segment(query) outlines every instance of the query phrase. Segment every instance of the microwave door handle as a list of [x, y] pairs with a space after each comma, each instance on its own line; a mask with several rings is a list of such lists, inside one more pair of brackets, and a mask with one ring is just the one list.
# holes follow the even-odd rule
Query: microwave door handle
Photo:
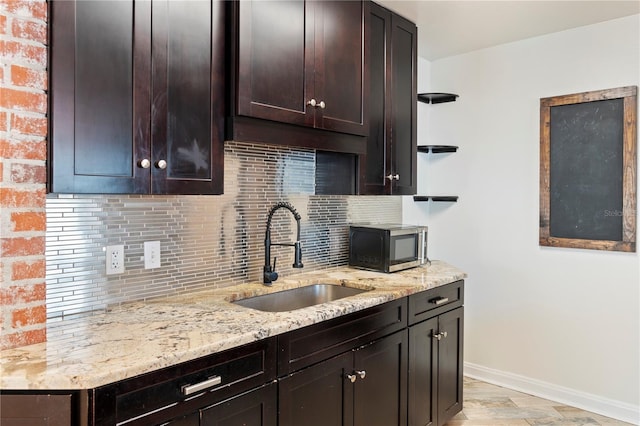
[[427, 260], [426, 253], [427, 248], [426, 235], [426, 231], [422, 229], [421, 234], [422, 234], [421, 241], [421, 245], [422, 245], [421, 249], [420, 260], [420, 264], [425, 264]]

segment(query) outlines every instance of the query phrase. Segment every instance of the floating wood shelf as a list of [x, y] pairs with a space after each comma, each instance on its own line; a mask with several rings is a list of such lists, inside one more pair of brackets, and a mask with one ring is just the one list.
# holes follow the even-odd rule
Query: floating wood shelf
[[414, 201], [419, 201], [421, 202], [430, 200], [434, 202], [457, 202], [458, 198], [458, 196], [440, 196], [420, 195], [413, 195]]
[[450, 153], [458, 151], [458, 146], [446, 145], [417, 145], [418, 152], [428, 153], [430, 152], [434, 153]]
[[429, 103], [434, 104], [450, 102], [456, 101], [456, 99], [460, 96], [456, 94], [446, 93], [421, 93], [417, 95], [419, 101], [429, 104]]

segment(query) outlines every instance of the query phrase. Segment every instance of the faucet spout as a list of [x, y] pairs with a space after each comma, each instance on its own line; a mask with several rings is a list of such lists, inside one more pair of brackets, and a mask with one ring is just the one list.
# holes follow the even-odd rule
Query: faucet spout
[[[267, 220], [264, 245], [265, 247], [265, 263], [263, 269], [263, 283], [270, 286], [272, 282], [277, 280], [278, 276], [275, 267], [277, 258], [274, 258], [273, 267], [271, 264], [271, 257], [270, 250], [271, 246], [290, 246], [294, 247], [294, 262], [292, 266], [295, 268], [301, 268], [304, 266], [302, 262], [302, 255], [300, 239], [300, 225], [301, 217], [294, 207], [289, 202], [279, 202], [270, 209]], [[284, 208], [290, 211], [293, 215], [296, 221], [297, 227], [296, 241], [293, 243], [271, 243], [271, 221], [274, 214], [279, 208]]]

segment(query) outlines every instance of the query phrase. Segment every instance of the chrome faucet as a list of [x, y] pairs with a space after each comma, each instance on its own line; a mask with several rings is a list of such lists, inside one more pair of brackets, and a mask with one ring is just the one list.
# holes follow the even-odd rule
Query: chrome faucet
[[[295, 249], [293, 268], [302, 268], [303, 266], [301, 259], [302, 255], [301, 251], [300, 236], [300, 223], [301, 217], [292, 205], [287, 202], [279, 202], [272, 207], [269, 212], [266, 226], [265, 241], [265, 263], [263, 269], [263, 283], [268, 286], [274, 281], [276, 281], [278, 277], [276, 270], [276, 264], [277, 256], [273, 262], [273, 267], [271, 264], [271, 257], [270, 250], [271, 246], [291, 246]], [[271, 222], [273, 214], [280, 208], [288, 209], [293, 215], [297, 224], [297, 237], [295, 243], [272, 243], [270, 234]]]

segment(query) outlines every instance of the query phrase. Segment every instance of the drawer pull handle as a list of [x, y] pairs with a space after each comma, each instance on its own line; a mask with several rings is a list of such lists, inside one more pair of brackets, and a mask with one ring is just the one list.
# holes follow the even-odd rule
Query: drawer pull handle
[[441, 305], [446, 303], [449, 302], [449, 298], [445, 297], [440, 297], [431, 300], [431, 303], [433, 303], [436, 305]]
[[182, 387], [182, 392], [184, 396], [187, 396], [200, 391], [219, 384], [223, 381], [220, 376], [215, 376], [207, 380], [191, 385], [186, 385]]

